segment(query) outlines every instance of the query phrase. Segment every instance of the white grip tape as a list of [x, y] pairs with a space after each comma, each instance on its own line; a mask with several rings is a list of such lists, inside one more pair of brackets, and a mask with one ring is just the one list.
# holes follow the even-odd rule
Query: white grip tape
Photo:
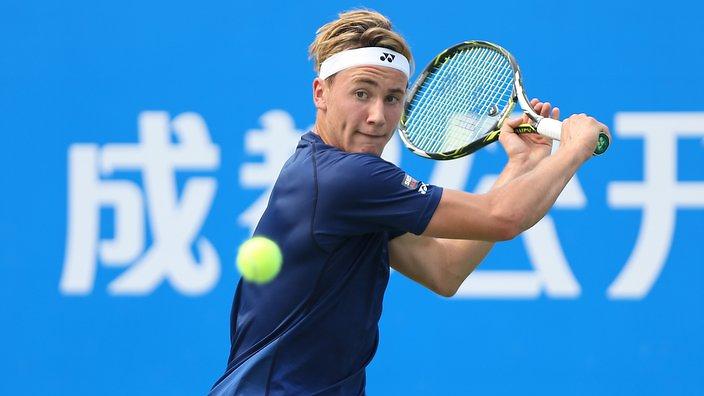
[[561, 136], [562, 126], [562, 122], [554, 119], [548, 118], [542, 118], [538, 123], [536, 127], [538, 133], [542, 135], [546, 136], [554, 140], [560, 140]]

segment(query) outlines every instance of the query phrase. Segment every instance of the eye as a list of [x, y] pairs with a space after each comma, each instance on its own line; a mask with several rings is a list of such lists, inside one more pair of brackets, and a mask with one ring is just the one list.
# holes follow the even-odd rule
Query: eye
[[400, 98], [397, 96], [393, 95], [390, 95], [386, 97], [386, 99], [387, 103], [394, 104], [398, 103], [400, 102]]
[[359, 90], [355, 92], [355, 94], [356, 98], [361, 99], [366, 99], [368, 98], [368, 94], [367, 92], [362, 90]]

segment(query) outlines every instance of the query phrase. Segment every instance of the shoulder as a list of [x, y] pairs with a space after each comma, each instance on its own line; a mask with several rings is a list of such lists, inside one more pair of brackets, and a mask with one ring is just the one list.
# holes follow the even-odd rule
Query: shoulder
[[349, 153], [338, 151], [322, 158], [318, 166], [319, 182], [330, 186], [345, 189], [353, 188], [354, 186], [383, 184], [403, 177], [403, 171], [394, 164], [374, 155], [357, 153]]

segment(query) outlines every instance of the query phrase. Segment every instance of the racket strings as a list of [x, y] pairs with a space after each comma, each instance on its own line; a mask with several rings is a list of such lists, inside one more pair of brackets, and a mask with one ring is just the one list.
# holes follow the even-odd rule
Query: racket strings
[[[495, 92], [495, 81], [493, 81], [493, 77], [499, 69], [501, 65], [498, 61], [501, 57], [500, 53], [494, 52], [482, 62], [492, 66], [482, 69], [480, 73], [472, 73], [476, 66], [469, 70], [466, 64], [462, 71], [469, 77], [466, 91], [474, 95], [461, 95], [461, 92], [455, 90], [455, 100], [459, 101], [459, 109], [467, 109], [466, 112], [456, 114], [449, 121], [453, 133], [449, 134], [453, 138], [451, 147], [461, 147], [479, 138], [482, 131], [481, 126], [490, 119], [481, 115], [489, 112], [489, 106], [485, 103], [490, 99], [489, 95]], [[491, 85], [485, 83], [490, 80]], [[467, 117], [468, 113], [472, 116]], [[462, 132], [463, 130], [471, 133]]]
[[[482, 130], [477, 125], [482, 122], [481, 115], [482, 111], [486, 113], [489, 106], [483, 105], [487, 97], [487, 93], [492, 91], [497, 83], [496, 79], [492, 77], [501, 64], [496, 60], [502, 58], [498, 52], [481, 48], [481, 51], [464, 51], [451, 59], [452, 63], [446, 66], [453, 66], [447, 69], [452, 72], [459, 73], [463, 76], [459, 90], [456, 86], [445, 92], [451, 94], [444, 98], [443, 107], [437, 111], [426, 112], [432, 116], [427, 120], [436, 126], [429, 136], [430, 151], [447, 151], [446, 148], [459, 148], [478, 138], [476, 131]], [[437, 101], [434, 106], [428, 108], [437, 108]]]
[[475, 56], [467, 51], [459, 54], [458, 58], [454, 59], [452, 72], [460, 77], [455, 79], [455, 83], [446, 90], [449, 95], [445, 96], [443, 105], [436, 112], [428, 112], [428, 122], [435, 125], [445, 124], [445, 128], [440, 127], [436, 128], [430, 137], [431, 143], [430, 149], [435, 152], [443, 152], [449, 149], [464, 146], [466, 141], [472, 137], [462, 133], [455, 128], [473, 124], [477, 120], [467, 112], [459, 112], [460, 109], [467, 108], [471, 105], [469, 96], [463, 95], [456, 87], [467, 87], [467, 92], [472, 92], [476, 87], [475, 75], [471, 72], [478, 64], [494, 62], [494, 55], [488, 53]]
[[488, 133], [509, 102], [513, 91], [513, 70], [509, 61], [500, 52], [485, 48], [475, 47], [455, 53], [430, 72], [411, 100], [406, 121], [406, 134], [415, 146], [427, 152], [446, 152], [463, 147]]
[[[409, 128], [414, 128], [417, 133], [419, 147], [431, 152], [439, 152], [444, 151], [439, 146], [451, 146], [457, 138], [455, 134], [447, 133], [448, 126], [446, 121], [440, 124], [439, 120], [447, 120], [453, 114], [457, 113], [459, 102], [457, 84], [452, 83], [464, 83], [471, 77], [467, 72], [463, 73], [460, 68], [465, 69], [485, 60], [487, 53], [476, 56], [467, 52], [460, 52], [449, 58], [429, 75], [429, 83], [423, 88], [424, 94], [418, 102], [416, 122], [409, 122]], [[450, 120], [450, 127], [458, 122]]]
[[[445, 125], [446, 129], [439, 126], [439, 120], [447, 120], [455, 114], [460, 100], [456, 95], [457, 91], [454, 87], [466, 84], [469, 76], [461, 70], [466, 65], [478, 59], [467, 60], [469, 53], [460, 53], [449, 59], [446, 63], [439, 67], [440, 72], [446, 72], [442, 74], [438, 73], [436, 80], [441, 80], [442, 90], [436, 89], [437, 95], [430, 95], [431, 101], [421, 112], [418, 127], [424, 139], [423, 145], [433, 152], [443, 152], [445, 147], [452, 147], [457, 139], [456, 134], [445, 132], [447, 128], [457, 124], [457, 120], [450, 120], [450, 125]], [[427, 88], [432, 94], [432, 85]], [[426, 126], [433, 126], [431, 129]]]
[[481, 75], [475, 75], [476, 82], [475, 87], [470, 92], [480, 92], [474, 97], [467, 96], [467, 104], [471, 106], [470, 110], [479, 114], [488, 114], [491, 107], [495, 105], [503, 89], [511, 86], [512, 81], [506, 81], [505, 76], [500, 74], [504, 65], [498, 61], [504, 59], [497, 53], [498, 59], [493, 59], [491, 63], [492, 65], [490, 69], [485, 69]]
[[[415, 119], [418, 121], [420, 134], [419, 132], [418, 137], [423, 141], [419, 142], [424, 146], [433, 144], [439, 142], [439, 138], [442, 132], [437, 128], [426, 128], [432, 123], [431, 118], [444, 110], [450, 111], [445, 98], [442, 94], [436, 93], [444, 93], [451, 89], [452, 76], [456, 79], [457, 77], [456, 68], [459, 63], [453, 57], [443, 62], [440, 66], [436, 66], [434, 70], [423, 83], [423, 87], [420, 89], [421, 95], [419, 99], [416, 103], [419, 105]], [[425, 103], [427, 104], [423, 106], [419, 104]]]

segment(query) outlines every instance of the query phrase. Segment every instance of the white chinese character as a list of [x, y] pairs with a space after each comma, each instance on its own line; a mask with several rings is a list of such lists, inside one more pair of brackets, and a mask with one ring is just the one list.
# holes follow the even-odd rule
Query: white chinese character
[[[554, 223], [550, 217], [546, 217], [522, 235], [534, 269], [533, 271], [477, 271], [462, 285], [457, 296], [472, 297], [537, 298], [542, 290], [551, 297], [574, 298], [580, 294], [581, 289], [572, 272], [560, 245]], [[292, 117], [284, 111], [273, 110], [264, 114], [260, 119], [263, 129], [248, 131], [245, 136], [245, 148], [251, 154], [264, 156], [264, 162], [257, 164], [244, 164], [239, 172], [243, 187], [265, 189], [264, 193], [239, 217], [239, 223], [253, 230], [266, 207], [273, 185], [282, 166], [293, 152], [302, 132], [295, 129]], [[455, 189], [463, 189], [471, 167], [472, 155], [453, 161], [438, 161], [434, 163], [434, 170], [429, 183]], [[557, 200], [555, 206], [559, 208], [583, 208], [586, 204], [586, 199], [576, 176], [570, 182]], [[382, 158], [398, 165], [401, 158], [401, 144], [398, 137], [394, 137], [385, 148]], [[487, 191], [496, 179], [496, 175], [484, 176], [477, 189], [477, 193]]]
[[[219, 256], [209, 241], [198, 234], [209, 211], [216, 188], [216, 180], [211, 177], [191, 177], [184, 184], [179, 198], [175, 172], [179, 170], [200, 171], [212, 171], [218, 168], [220, 161], [219, 148], [211, 142], [207, 127], [201, 117], [194, 113], [183, 113], [170, 121], [166, 112], [142, 112], [139, 118], [139, 144], [106, 144], [102, 149], [93, 144], [73, 144], [69, 150], [69, 210], [67, 248], [60, 288], [64, 294], [90, 294], [94, 285], [98, 256], [103, 266], [130, 267], [108, 285], [109, 293], [138, 295], [149, 294], [166, 278], [180, 292], [193, 295], [209, 291], [218, 279], [220, 271]], [[100, 240], [100, 210], [104, 207], [114, 208], [115, 230], [112, 240]], [[116, 171], [140, 171], [145, 189], [143, 193], [135, 182], [124, 180], [105, 180], [100, 177], [111, 176]], [[153, 242], [145, 253], [144, 198]], [[194, 240], [198, 259], [194, 258], [192, 251]], [[172, 129], [177, 143], [172, 143]]]
[[[238, 217], [238, 224], [247, 227], [253, 232], [267, 205], [271, 191], [281, 169], [286, 161], [293, 153], [300, 138], [304, 131], [296, 129], [293, 119], [290, 114], [282, 110], [271, 110], [260, 116], [261, 129], [248, 130], [245, 134], [245, 149], [249, 155], [262, 155], [264, 161], [260, 163], [244, 163], [240, 169], [240, 182], [243, 187], [253, 189], [262, 189], [266, 190]], [[385, 148], [381, 158], [398, 165], [401, 156], [400, 139], [394, 135]], [[314, 126], [309, 126], [306, 130], [312, 130]]]
[[[459, 298], [514, 298], [531, 299], [538, 298], [543, 290], [546, 295], [555, 298], [577, 298], [581, 292], [581, 288], [573, 274], [561, 246], [554, 222], [550, 216], [547, 215], [534, 226], [520, 235], [522, 239], [529, 257], [533, 270], [475, 270], [460, 287], [456, 295]], [[438, 162], [435, 166], [431, 183], [455, 189], [463, 189], [471, 168], [474, 156], [468, 156], [455, 161]], [[586, 204], [586, 198], [576, 175], [568, 184], [556, 201], [554, 208], [582, 209]], [[497, 175], [486, 175], [479, 181], [475, 193], [483, 193], [489, 190], [496, 180]]]
[[239, 224], [247, 227], [253, 232], [267, 205], [272, 188], [286, 160], [292, 155], [303, 132], [295, 128], [293, 118], [286, 112], [282, 110], [271, 110], [260, 116], [260, 122], [263, 128], [259, 130], [248, 130], [245, 134], [245, 150], [250, 154], [263, 156], [263, 163], [247, 163], [242, 165], [240, 169], [240, 181], [243, 187], [248, 188], [265, 189], [261, 196], [247, 209], [238, 218]]
[[644, 142], [643, 182], [613, 182], [608, 185], [608, 200], [611, 208], [643, 208], [643, 217], [635, 248], [621, 272], [608, 289], [607, 294], [611, 299], [641, 299], [649, 292], [662, 270], [669, 252], [674, 232], [677, 208], [704, 208], [704, 182], [683, 182], [677, 180], [677, 138], [692, 138], [704, 136], [704, 113], [620, 113], [616, 115], [615, 125], [618, 135], [624, 138], [642, 138]]

